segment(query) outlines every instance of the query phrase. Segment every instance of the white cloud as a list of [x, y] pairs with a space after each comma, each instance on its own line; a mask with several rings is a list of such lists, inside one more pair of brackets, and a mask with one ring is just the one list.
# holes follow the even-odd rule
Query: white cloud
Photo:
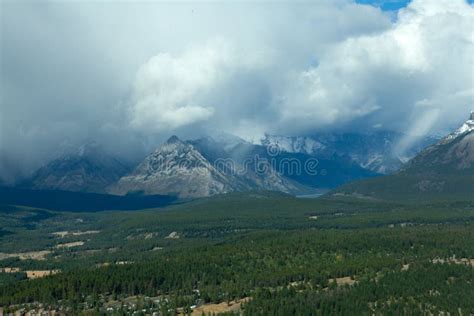
[[263, 62], [256, 53], [251, 56], [239, 54], [223, 39], [214, 39], [208, 41], [205, 45], [189, 47], [181, 54], [176, 56], [166, 53], [161, 53], [151, 58], [148, 62], [141, 66], [137, 74], [134, 86], [132, 102], [130, 109], [131, 125], [135, 128], [143, 131], [154, 132], [168, 131], [185, 126], [212, 119], [217, 105], [213, 97], [218, 88], [224, 82], [232, 81], [235, 74], [249, 69], [256, 70]]
[[[474, 83], [473, 72], [474, 40], [474, 9], [462, 0], [441, 1], [437, 0], [414, 0], [407, 8], [400, 11], [396, 22], [388, 30], [375, 34], [351, 37], [328, 48], [320, 58], [317, 66], [305, 70], [294, 76], [281, 96], [282, 101], [275, 106], [280, 112], [281, 125], [297, 122], [299, 127], [306, 128], [326, 126], [367, 116], [375, 121], [384, 120], [384, 126], [392, 129], [405, 131], [409, 129], [427, 132], [438, 122], [444, 127], [457, 121], [473, 106], [472, 88]], [[426, 124], [424, 112], [439, 113], [436, 119], [430, 119], [430, 124]], [[420, 109], [419, 105], [421, 100], [429, 100], [430, 108]], [[422, 124], [424, 128], [416, 128], [416, 124]], [[445, 121], [439, 122], [442, 117]]]
[[[473, 69], [473, 33], [474, 9], [462, 0], [415, 0], [407, 8], [400, 10], [397, 19], [391, 24], [383, 24], [388, 17], [373, 8], [351, 4], [344, 1], [325, 3], [303, 12], [298, 10], [300, 21], [290, 13], [285, 16], [293, 22], [296, 33], [286, 34], [268, 16], [260, 29], [261, 33], [247, 34], [247, 38], [257, 38], [269, 32], [269, 27], [273, 27], [275, 32], [281, 31], [279, 39], [262, 37], [261, 42], [252, 41], [252, 46], [244, 46], [233, 36], [227, 36], [225, 41], [206, 41], [204, 45], [189, 46], [179, 54], [160, 53], [143, 65], [138, 72], [131, 111], [132, 125], [138, 130], [164, 132], [201, 123], [230, 132], [249, 139], [254, 139], [264, 132], [295, 134], [328, 127], [337, 129], [355, 120], [367, 121], [366, 128], [376, 125], [395, 130], [430, 132], [435, 123], [441, 129], [458, 122], [472, 106], [473, 72], [466, 69]], [[331, 34], [331, 27], [345, 28], [344, 32], [323, 39], [320, 33]], [[366, 15], [369, 22], [361, 23], [359, 15]], [[326, 21], [322, 12], [333, 17], [331, 22]], [[336, 22], [342, 17], [346, 18], [343, 24]], [[430, 105], [420, 107], [421, 100]], [[435, 119], [427, 113], [438, 113]], [[313, 20], [319, 28], [312, 29]], [[351, 25], [360, 31], [349, 30]], [[259, 92], [252, 92], [255, 87], [259, 87]], [[430, 123], [426, 124], [426, 117], [430, 117]]]
[[220, 75], [220, 68], [227, 58], [226, 53], [210, 47], [200, 50], [192, 50], [178, 57], [174, 57], [166, 53], [162, 53], [155, 56], [142, 66], [138, 72], [134, 88], [131, 112], [131, 125], [137, 128], [143, 128], [154, 131], [168, 130], [211, 118], [214, 109], [206, 104], [201, 104], [198, 95], [213, 86]]
[[32, 1], [2, 2], [3, 15], [1, 73], [2, 84], [0, 140], [0, 156], [5, 156], [19, 168], [32, 170], [45, 162], [65, 138], [76, 144], [90, 138], [109, 143], [118, 143], [123, 152], [136, 152], [127, 149], [139, 139], [145, 143], [148, 151], [173, 133], [186, 133], [191, 138], [206, 128], [231, 132], [255, 141], [262, 133], [301, 134], [317, 129], [378, 128], [412, 132], [443, 131], [461, 122], [473, 106], [474, 9], [463, 0], [415, 0], [395, 18], [371, 6], [355, 4], [353, 0], [322, 0], [313, 2], [250, 3], [246, 2], [200, 3], [122, 2], [55, 2], [39, 5]]

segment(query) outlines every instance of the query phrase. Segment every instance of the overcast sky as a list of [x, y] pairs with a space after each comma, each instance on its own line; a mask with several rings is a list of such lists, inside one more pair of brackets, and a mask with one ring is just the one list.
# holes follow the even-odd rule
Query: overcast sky
[[208, 132], [225, 131], [256, 142], [265, 133], [291, 135], [301, 135], [323, 130], [393, 130], [411, 134], [443, 133], [461, 123], [474, 106], [474, 6], [463, 0], [423, 0], [405, 1], [360, 0], [325, 0], [295, 3], [274, 2], [174, 3], [155, 2], [75, 1], [33, 2], [2, 0], [1, 10], [0, 173], [11, 178], [34, 169], [65, 148], [96, 139], [123, 157], [139, 156], [173, 134], [190, 137]]

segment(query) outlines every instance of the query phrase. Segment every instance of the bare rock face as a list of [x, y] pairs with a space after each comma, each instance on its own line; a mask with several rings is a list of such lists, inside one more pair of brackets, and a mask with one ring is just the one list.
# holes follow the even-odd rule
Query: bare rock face
[[257, 175], [249, 169], [241, 173], [233, 169], [240, 166], [234, 165], [224, 167], [212, 159], [205, 158], [201, 151], [189, 142], [183, 141], [173, 135], [168, 141], [147, 157], [143, 161], [134, 171], [123, 177], [114, 185], [109, 188], [109, 192], [115, 194], [139, 193], [144, 194], [160, 194], [175, 195], [181, 198], [204, 197], [224, 193], [257, 189], [274, 190], [285, 192], [293, 192], [298, 189], [274, 170], [268, 170], [263, 174]]
[[189, 197], [208, 196], [220, 193], [224, 193], [232, 191], [232, 185], [226, 177], [212, 166], [193, 146], [182, 141], [177, 136], [172, 136], [169, 140], [150, 155], [146, 157], [142, 163], [130, 174], [123, 177], [114, 185], [110, 189], [111, 192], [117, 194], [126, 194], [132, 192], [139, 192], [145, 194], [169, 194], [176, 195], [183, 198]]

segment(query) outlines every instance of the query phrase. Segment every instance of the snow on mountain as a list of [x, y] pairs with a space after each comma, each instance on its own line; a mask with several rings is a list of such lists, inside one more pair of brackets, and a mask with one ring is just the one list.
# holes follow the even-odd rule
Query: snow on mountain
[[[296, 194], [307, 193], [311, 190], [331, 188], [350, 181], [374, 176], [378, 173], [390, 173], [399, 168], [402, 163], [400, 158], [393, 155], [392, 150], [397, 135], [388, 132], [374, 134], [328, 133], [311, 136], [300, 136], [294, 137], [267, 135], [259, 145], [250, 143], [238, 137], [227, 134], [219, 134], [188, 141], [184, 141], [174, 136], [144, 159], [132, 170], [116, 159], [104, 153], [100, 145], [91, 142], [73, 150], [71, 146], [63, 146], [64, 153], [36, 172], [33, 177], [26, 182], [28, 187], [35, 189], [53, 189], [120, 194], [136, 193], [151, 194], [168, 194], [183, 197], [200, 197], [236, 191], [257, 190], [273, 190]], [[318, 160], [316, 174], [306, 173], [303, 167], [307, 161], [315, 158]], [[290, 170], [296, 162], [299, 167], [299, 171]]]
[[312, 155], [316, 154], [325, 148], [323, 144], [310, 137], [301, 136], [291, 137], [276, 135], [266, 135], [261, 141], [262, 145], [267, 147], [272, 146], [277, 146], [281, 150], [292, 153], [304, 153]]
[[386, 174], [391, 173], [399, 169], [405, 161], [412, 157], [425, 146], [425, 142], [418, 144], [406, 153], [408, 157], [400, 157], [394, 153], [393, 149], [395, 145], [401, 137], [401, 134], [381, 131], [372, 133], [322, 133], [311, 136], [296, 136], [266, 135], [261, 141], [262, 145], [267, 146], [276, 147], [283, 151], [293, 153], [303, 153], [311, 155], [315, 157], [329, 159], [334, 156], [344, 157], [348, 157], [362, 167], [377, 173]]
[[474, 130], [474, 111], [471, 111], [469, 119], [465, 122], [455, 131], [447, 136], [444, 140], [445, 141], [450, 141], [466, 133], [470, 132]]
[[416, 170], [427, 170], [430, 168], [435, 168], [437, 172], [454, 172], [454, 170], [464, 170], [474, 168], [474, 111], [470, 113], [470, 118], [459, 128], [442, 139], [437, 143], [428, 147], [408, 163], [403, 169], [403, 171], [412, 171], [416, 166]]

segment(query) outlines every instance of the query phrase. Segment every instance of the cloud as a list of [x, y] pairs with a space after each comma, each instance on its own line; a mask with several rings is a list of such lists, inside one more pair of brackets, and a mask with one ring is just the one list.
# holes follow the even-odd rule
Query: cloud
[[[14, 174], [27, 174], [51, 158], [64, 143], [79, 145], [89, 139], [96, 139], [124, 158], [133, 159], [152, 149], [173, 133], [192, 138], [211, 130], [222, 130], [256, 141], [263, 133], [303, 134], [321, 130], [366, 130], [374, 127], [418, 134], [443, 131], [453, 127], [466, 117], [473, 104], [473, 27], [473, 7], [462, 0], [414, 0], [393, 19], [393, 15], [368, 5], [360, 5], [348, 0], [325, 0], [312, 3], [191, 3], [121, 2], [65, 2], [3, 1], [1, 39], [0, 161], [8, 161], [8, 170], [20, 170]], [[410, 144], [411, 138], [403, 141], [401, 148]]]
[[[386, 24], [390, 17], [370, 7], [354, 5], [343, 1], [310, 9], [303, 13], [300, 8], [290, 12], [286, 17], [296, 32], [288, 35], [268, 17], [262, 33], [268, 32], [267, 27], [274, 27], [274, 32], [282, 35], [278, 38], [255, 43], [242, 54], [242, 48], [233, 36], [227, 36], [225, 40], [185, 49], [180, 55], [158, 54], [140, 68], [135, 89], [137, 95], [132, 106], [132, 125], [139, 129], [161, 131], [191, 126], [195, 129], [197, 122], [256, 141], [264, 132], [287, 134], [307, 133], [325, 128], [336, 129], [369, 129], [372, 125], [419, 135], [437, 130], [448, 129], [461, 120], [472, 106], [473, 73], [465, 70], [473, 68], [473, 7], [462, 0], [447, 1], [415, 0], [399, 12], [396, 21]], [[321, 38], [320, 33], [330, 32], [335, 28], [346, 29], [336, 36]], [[366, 24], [362, 26], [357, 14], [368, 16]], [[333, 18], [331, 22], [326, 21], [321, 11]], [[337, 22], [340, 16], [346, 17], [344, 23]], [[435, 120], [427, 113], [438, 113]], [[301, 14], [299, 22], [292, 12]], [[363, 122], [365, 126], [358, 123], [351, 127], [351, 122]], [[426, 117], [431, 117], [430, 124], [426, 124]], [[408, 146], [411, 141], [405, 138], [404, 143]], [[320, 27], [316, 31], [311, 22]], [[251, 34], [250, 39], [261, 34]]]
[[259, 60], [242, 54], [238, 55], [231, 49], [226, 41], [222, 39], [214, 39], [199, 47], [190, 47], [177, 57], [167, 53], [161, 53], [153, 57], [139, 68], [135, 82], [130, 110], [130, 118], [132, 127], [147, 132], [160, 132], [172, 130], [177, 128], [212, 119], [217, 105], [212, 98], [216, 93], [216, 89], [224, 83], [233, 84], [237, 73], [241, 73], [250, 69], [255, 72], [259, 67]]
[[[292, 122], [303, 128], [314, 126], [329, 126], [364, 117], [378, 124], [381, 120], [386, 128], [402, 131], [417, 130], [416, 125], [425, 124], [424, 133], [430, 131], [434, 124], [439, 123], [439, 128], [445, 128], [459, 121], [469, 110], [473, 103], [472, 88], [474, 84], [473, 72], [467, 69], [474, 69], [473, 57], [474, 53], [473, 29], [474, 9], [463, 1], [414, 0], [407, 8], [400, 10], [397, 21], [388, 29], [378, 34], [354, 36], [338, 43], [327, 49], [319, 59], [318, 65], [307, 69], [295, 75], [287, 85], [288, 89], [281, 94], [281, 101], [275, 107], [280, 110], [280, 124], [284, 126]], [[438, 118], [430, 120], [431, 124], [426, 125], [424, 112], [432, 113], [434, 108], [439, 113]], [[421, 107], [422, 100], [426, 104]]]
[[206, 50], [202, 52], [191, 52], [183, 56], [175, 58], [165, 53], [155, 56], [140, 68], [134, 88], [134, 102], [131, 109], [131, 123], [134, 127], [160, 131], [172, 129], [210, 118], [213, 113], [212, 108], [198, 104], [198, 94], [203, 90], [215, 84], [218, 76], [217, 71], [219, 61], [218, 51]]
[[[389, 17], [372, 7], [357, 5], [348, 1], [322, 1], [313, 5], [301, 4], [294, 6], [282, 3], [269, 9], [264, 5], [241, 5], [215, 8], [215, 18], [223, 24], [218, 26], [219, 30], [206, 35], [206, 40], [186, 45], [176, 53], [164, 49], [140, 67], [135, 80], [133, 95], [129, 101], [130, 124], [134, 129], [143, 133], [160, 133], [201, 129], [224, 130], [249, 139], [258, 140], [264, 133], [276, 128], [281, 128], [280, 132], [288, 132], [284, 125], [275, 125], [281, 113], [275, 100], [279, 98], [279, 94], [292, 79], [289, 75], [308, 66], [326, 46], [357, 34], [372, 34], [390, 26]], [[245, 15], [245, 23], [240, 19]]]

